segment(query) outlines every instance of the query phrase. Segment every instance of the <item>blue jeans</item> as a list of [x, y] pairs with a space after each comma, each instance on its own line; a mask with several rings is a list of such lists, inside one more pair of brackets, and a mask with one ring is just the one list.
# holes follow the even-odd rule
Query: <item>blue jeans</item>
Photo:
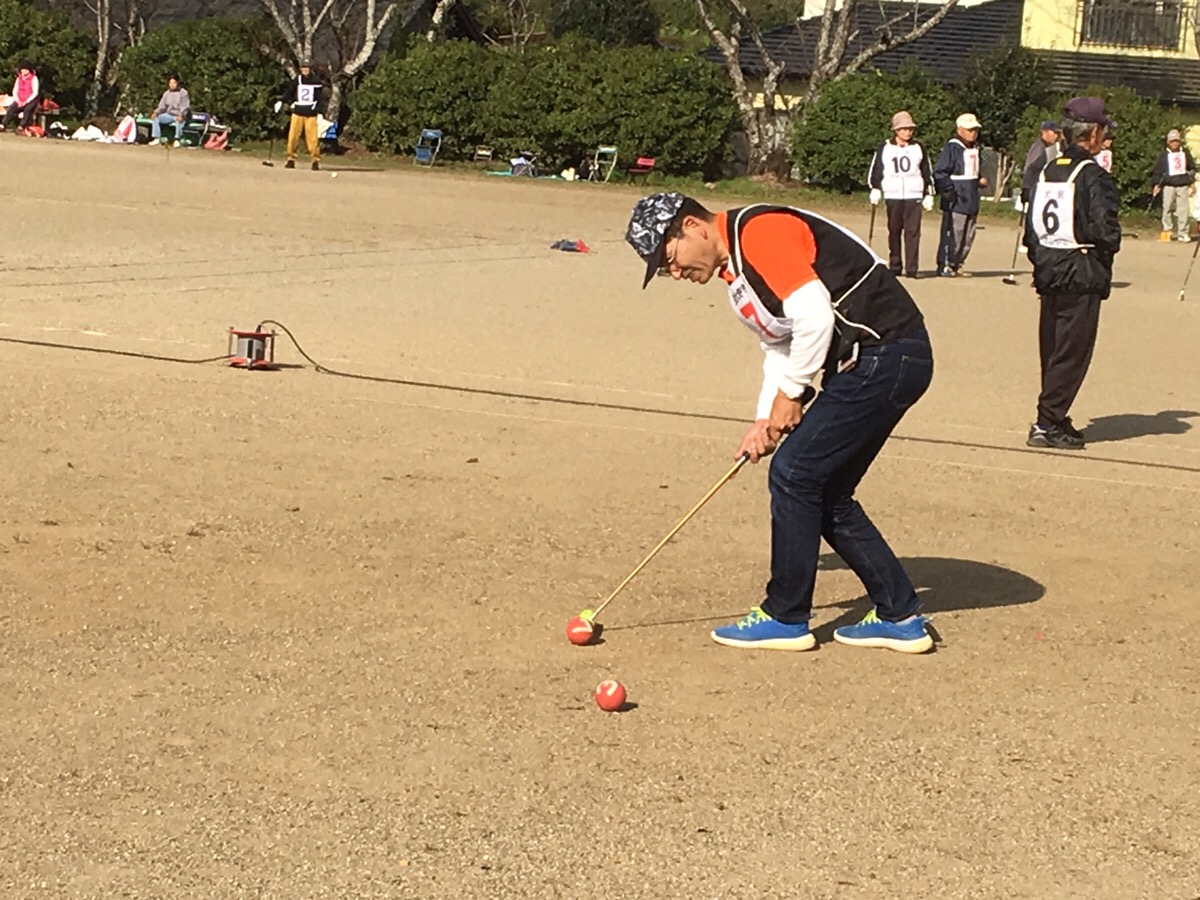
[[822, 537], [863, 582], [881, 620], [900, 621], [916, 613], [919, 605], [915, 589], [896, 556], [853, 495], [857, 486], [905, 412], [924, 394], [932, 379], [933, 357], [927, 332], [923, 326], [894, 343], [863, 349], [857, 367], [826, 379], [823, 389], [796, 429], [773, 454], [769, 472], [772, 524], [771, 577], [762, 607], [772, 617], [784, 623], [806, 622], [810, 616]]
[[162, 113], [154, 117], [152, 124], [152, 139], [156, 140], [161, 139], [163, 125], [168, 124], [176, 127], [176, 140], [182, 140], [184, 127], [184, 123], [177, 120], [176, 116], [170, 113]]

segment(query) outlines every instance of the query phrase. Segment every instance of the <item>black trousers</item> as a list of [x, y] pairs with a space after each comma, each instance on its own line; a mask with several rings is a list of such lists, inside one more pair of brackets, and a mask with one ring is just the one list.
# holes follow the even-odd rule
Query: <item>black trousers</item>
[[1043, 294], [1041, 298], [1039, 330], [1039, 341], [1041, 368], [1041, 392], [1038, 399], [1037, 424], [1043, 428], [1061, 424], [1066, 417], [1081, 387], [1091, 362], [1098, 332], [1101, 298], [1095, 294]]
[[[898, 274], [902, 272], [911, 275], [917, 274], [919, 267], [919, 253], [922, 209], [920, 200], [890, 200], [885, 200], [887, 212], [889, 267], [892, 272]], [[904, 263], [902, 268], [901, 261], [901, 246], [902, 236], [904, 243]]]
[[22, 107], [17, 105], [15, 101], [10, 105], [4, 117], [3, 124], [6, 130], [11, 129], [20, 118], [20, 128], [28, 128], [33, 122], [38, 102], [36, 97]]

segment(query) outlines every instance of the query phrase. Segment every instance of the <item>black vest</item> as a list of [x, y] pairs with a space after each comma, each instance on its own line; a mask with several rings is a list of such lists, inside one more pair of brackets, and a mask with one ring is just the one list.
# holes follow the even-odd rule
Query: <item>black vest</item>
[[755, 269], [752, 261], [743, 257], [740, 243], [742, 230], [753, 217], [770, 213], [790, 214], [802, 220], [812, 232], [816, 248], [814, 270], [831, 295], [835, 316], [835, 332], [825, 364], [827, 375], [841, 363], [854, 357], [858, 347], [891, 343], [909, 334], [923, 323], [923, 317], [911, 296], [880, 258], [856, 235], [836, 224], [809, 211], [783, 206], [756, 205], [727, 211], [727, 240], [730, 251], [730, 269], [734, 275], [742, 274], [770, 313], [784, 318], [783, 300], [774, 293]]

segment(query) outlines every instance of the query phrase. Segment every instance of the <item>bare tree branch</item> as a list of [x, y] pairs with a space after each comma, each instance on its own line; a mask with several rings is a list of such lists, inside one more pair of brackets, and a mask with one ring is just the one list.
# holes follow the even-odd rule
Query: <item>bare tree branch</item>
[[860, 51], [842, 70], [843, 75], [857, 71], [865, 64], [883, 52], [903, 46], [917, 40], [941, 22], [957, 4], [960, 0], [944, 0], [943, 4], [924, 22], [915, 26], [905, 34], [893, 37], [887, 35], [886, 39], [881, 37], [875, 44]]

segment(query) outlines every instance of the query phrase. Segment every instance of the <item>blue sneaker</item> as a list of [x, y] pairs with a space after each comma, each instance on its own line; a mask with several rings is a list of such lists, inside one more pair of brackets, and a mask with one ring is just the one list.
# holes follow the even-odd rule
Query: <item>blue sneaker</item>
[[753, 607], [748, 615], [733, 624], [715, 629], [711, 633], [712, 640], [722, 645], [741, 648], [801, 651], [813, 649], [816, 645], [816, 640], [809, 630], [807, 623], [793, 624], [782, 623], [772, 618], [759, 607]]
[[933, 640], [926, 630], [924, 617], [918, 615], [904, 623], [894, 623], [880, 619], [873, 608], [859, 623], [838, 628], [834, 632], [834, 639], [841, 643], [854, 646], [882, 648], [913, 654], [926, 652], [933, 647]]

